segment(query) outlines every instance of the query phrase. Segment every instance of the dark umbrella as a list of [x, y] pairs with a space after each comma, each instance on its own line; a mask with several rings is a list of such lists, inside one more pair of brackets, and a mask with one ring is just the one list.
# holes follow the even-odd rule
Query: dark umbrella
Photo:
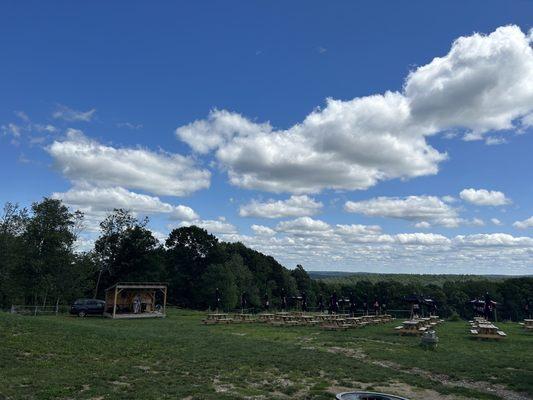
[[350, 304], [350, 316], [355, 316], [356, 310], [356, 300], [355, 296], [353, 292], [350, 292], [349, 302]]
[[318, 300], [318, 308], [320, 312], [324, 312], [325, 308], [323, 296], [324, 295], [320, 294]]
[[246, 292], [243, 292], [241, 296], [241, 305], [242, 313], [247, 307], [247, 303]]
[[287, 308], [287, 299], [284, 288], [283, 290], [282, 288], [281, 295], [281, 307], [282, 311], [285, 311]]
[[472, 305], [474, 312], [475, 315], [479, 316], [483, 315], [485, 302], [482, 300], [476, 298], [476, 299], [471, 300], [469, 303]]
[[337, 313], [338, 311], [338, 298], [336, 292], [335, 292], [331, 295], [330, 300], [330, 313]]
[[305, 291], [303, 291], [301, 296], [302, 302], [302, 311], [306, 312], [307, 310], [308, 312], [307, 295]]
[[427, 307], [429, 311], [429, 315], [436, 315], [437, 305], [436, 301], [430, 298], [424, 298], [423, 302]]
[[420, 307], [420, 300], [419, 296], [415, 294], [414, 294], [409, 295], [404, 297], [404, 301], [410, 304], [411, 306], [411, 313], [410, 317], [411, 319], [418, 315], [418, 311]]
[[215, 296], [216, 310], [218, 311], [220, 309], [221, 303], [221, 295], [219, 289], [220, 288], [216, 288], [215, 292]]
[[270, 305], [268, 293], [265, 293], [264, 298], [264, 304], [265, 310], [267, 310], [268, 312]]
[[378, 299], [376, 298], [373, 305], [374, 310], [375, 314], [375, 315], [379, 315], [380, 305]]

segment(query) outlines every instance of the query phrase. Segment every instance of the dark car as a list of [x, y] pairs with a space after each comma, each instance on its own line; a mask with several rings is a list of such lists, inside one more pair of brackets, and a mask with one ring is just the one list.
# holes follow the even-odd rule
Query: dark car
[[77, 315], [81, 317], [85, 317], [87, 315], [103, 315], [105, 308], [105, 301], [93, 299], [77, 299], [72, 305], [70, 309], [70, 314]]

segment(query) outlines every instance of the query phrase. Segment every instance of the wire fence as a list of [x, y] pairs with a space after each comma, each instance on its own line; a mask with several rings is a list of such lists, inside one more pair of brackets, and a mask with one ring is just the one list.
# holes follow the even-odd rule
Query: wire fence
[[12, 305], [10, 311], [13, 314], [33, 316], [46, 315], [57, 315], [67, 313], [69, 309], [69, 306], [65, 305], [44, 306], [38, 305]]

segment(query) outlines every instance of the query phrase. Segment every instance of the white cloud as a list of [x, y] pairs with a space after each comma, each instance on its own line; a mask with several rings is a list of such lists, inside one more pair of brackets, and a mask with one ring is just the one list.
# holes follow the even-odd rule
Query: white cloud
[[57, 132], [57, 128], [54, 126], [50, 124], [32, 124], [31, 126], [35, 131], [40, 132], [53, 133]]
[[1, 129], [3, 134], [6, 135], [10, 135], [16, 138], [20, 137], [22, 132], [25, 129], [20, 126], [16, 124], [12, 123], [8, 123], [7, 125], [2, 125]]
[[224, 235], [226, 241], [240, 241], [257, 250], [272, 255], [282, 263], [289, 266], [300, 263], [309, 268], [317, 269], [354, 270], [375, 270], [393, 272], [415, 272], [426, 273], [430, 271], [442, 273], [493, 273], [496, 266], [499, 273], [527, 273], [532, 266], [533, 238], [519, 237], [501, 233], [491, 234], [462, 235], [451, 237], [433, 233], [401, 233], [393, 235], [383, 234], [378, 226], [350, 225], [341, 225], [331, 226], [322, 221], [297, 219], [274, 229], [265, 227], [267, 234], [263, 234], [263, 228], [254, 227], [255, 236], [240, 235], [236, 233]]
[[100, 216], [116, 208], [120, 208], [129, 210], [137, 214], [157, 214], [159, 213], [168, 214], [171, 218], [181, 220], [194, 220], [199, 218], [192, 208], [182, 205], [175, 206], [161, 201], [158, 197], [153, 197], [148, 195], [131, 192], [121, 187], [102, 188], [92, 187], [75, 188], [63, 193], [53, 193], [51, 197], [63, 200], [68, 205], [90, 215]]
[[503, 192], [497, 191], [491, 191], [484, 189], [477, 189], [469, 188], [461, 191], [460, 194], [461, 199], [473, 204], [483, 206], [499, 206], [509, 204], [511, 201], [507, 198]]
[[533, 226], [533, 216], [521, 221], [517, 221], [513, 223], [513, 225], [515, 228], [522, 229], [532, 228]]
[[277, 225], [276, 230], [281, 232], [300, 233], [327, 231], [331, 227], [325, 222], [320, 220], [316, 220], [309, 217], [300, 217], [293, 220], [287, 221], [282, 221]]
[[46, 149], [54, 159], [56, 168], [60, 170], [62, 174], [77, 184], [89, 184], [101, 187], [121, 186], [131, 189], [138, 189], [160, 195], [183, 196], [208, 187], [210, 182], [210, 171], [198, 168], [193, 159], [176, 154], [171, 154], [160, 151], [156, 152], [141, 148], [117, 148], [101, 144], [84, 136], [79, 130], [69, 130], [65, 141], [55, 141]]
[[61, 119], [70, 122], [76, 122], [78, 121], [87, 122], [91, 121], [94, 116], [96, 112], [96, 109], [92, 109], [87, 111], [80, 111], [72, 109], [64, 105], [58, 105], [56, 109], [52, 114], [53, 118], [57, 119]]
[[446, 196], [442, 196], [442, 200], [447, 203], [454, 203], [458, 201], [455, 197], [448, 195], [444, 195]]
[[451, 242], [448, 238], [444, 236], [439, 234], [429, 233], [404, 233], [395, 235], [397, 242], [404, 245], [435, 245], [450, 244]]
[[339, 224], [335, 226], [337, 227], [336, 233], [344, 235], [375, 235], [381, 233], [381, 227], [377, 225], [365, 225], [357, 224], [345, 225]]
[[14, 114], [23, 121], [26, 122], [30, 122], [30, 119], [28, 115], [23, 111], [15, 111]]
[[480, 139], [485, 132], [513, 128], [513, 121], [528, 114], [533, 109], [533, 51], [531, 47], [533, 36], [524, 34], [518, 26], [507, 26], [499, 28], [489, 35], [474, 34], [473, 36], [457, 38], [447, 56], [434, 58], [431, 63], [418, 68], [409, 75], [405, 87], [405, 94], [410, 99], [411, 111], [414, 119], [432, 124], [437, 127], [462, 127], [468, 129]]
[[470, 221], [471, 224], [475, 226], [484, 226], [485, 224], [485, 223], [482, 219], [478, 218], [473, 218], [472, 221]]
[[497, 218], [491, 218], [491, 220], [490, 220], [493, 224], [498, 226], [502, 225], [502, 222]]
[[462, 246], [486, 246], [505, 247], [509, 246], [514, 247], [533, 247], [533, 238], [527, 237], [515, 237], [509, 234], [501, 233], [496, 233], [492, 234], [488, 234], [458, 235], [453, 239], [456, 244]]
[[138, 130], [143, 128], [143, 125], [141, 124], [136, 124], [129, 122], [121, 122], [116, 124], [116, 126], [120, 128], [125, 128], [134, 130]]
[[251, 226], [251, 228], [257, 236], [272, 236], [276, 234], [276, 231], [268, 227], [261, 225], [257, 225], [255, 224]]
[[533, 51], [530, 46], [532, 36], [526, 36], [517, 26], [500, 27], [488, 36], [476, 34], [456, 40], [448, 54], [412, 71], [406, 79], [403, 91], [358, 98], [348, 101], [328, 99], [326, 106], [311, 113], [302, 122], [287, 129], [274, 129], [268, 122], [258, 124], [236, 113], [216, 110], [210, 113], [207, 119], [193, 122], [176, 130], [177, 136], [202, 155], [214, 150], [216, 160], [228, 173], [230, 182], [240, 187], [275, 192], [312, 193], [327, 189], [355, 190], [368, 188], [383, 180], [437, 174], [439, 163], [448, 158], [425, 141], [428, 136], [460, 128], [470, 132], [469, 138], [481, 139], [486, 132], [514, 128], [513, 121], [526, 116], [533, 110]]
[[210, 233], [221, 235], [220, 234], [237, 234], [237, 228], [232, 224], [225, 221], [225, 219], [219, 219], [217, 220], [196, 220], [188, 222], [183, 222], [178, 226], [190, 226], [194, 225], [206, 229]]
[[348, 212], [362, 214], [368, 216], [393, 218], [406, 220], [418, 223], [416, 227], [427, 228], [432, 224], [453, 227], [457, 226], [463, 221], [459, 218], [456, 210], [444, 202], [440, 198], [433, 196], [409, 196], [404, 198], [396, 197], [379, 197], [357, 202], [347, 201], [344, 208]]
[[296, 196], [295, 195], [286, 200], [280, 200], [276, 201], [272, 199], [265, 202], [259, 202], [255, 200], [247, 204], [240, 207], [239, 215], [243, 217], [279, 218], [288, 217], [310, 216], [319, 212], [323, 205], [306, 195]]

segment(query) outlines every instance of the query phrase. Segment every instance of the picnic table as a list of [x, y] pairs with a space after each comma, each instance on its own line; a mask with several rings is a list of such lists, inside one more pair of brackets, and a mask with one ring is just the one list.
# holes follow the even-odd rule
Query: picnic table
[[330, 330], [345, 330], [351, 327], [347, 322], [347, 318], [338, 317], [337, 318], [333, 318], [324, 322], [321, 326], [323, 329]]
[[202, 321], [205, 325], [206, 324], [230, 323], [234, 320], [228, 316], [230, 315], [226, 313], [209, 313], [211, 314], [207, 314], [207, 317]]
[[233, 315], [233, 320], [239, 322], [255, 322], [256, 319], [254, 315], [252, 314], [240, 313]]
[[519, 324], [521, 325], [527, 330], [533, 330], [533, 319], [523, 319], [525, 320], [521, 323]]
[[502, 339], [506, 337], [506, 334], [502, 331], [496, 326], [491, 323], [478, 323], [477, 327], [473, 327], [470, 332], [474, 337], [484, 339]]
[[268, 322], [274, 320], [275, 316], [275, 314], [271, 313], [262, 313], [257, 315], [257, 320], [260, 322]]
[[400, 335], [420, 335], [427, 331], [427, 327], [423, 326], [423, 321], [416, 319], [418, 320], [411, 320], [403, 321], [401, 326], [398, 326], [394, 328]]

